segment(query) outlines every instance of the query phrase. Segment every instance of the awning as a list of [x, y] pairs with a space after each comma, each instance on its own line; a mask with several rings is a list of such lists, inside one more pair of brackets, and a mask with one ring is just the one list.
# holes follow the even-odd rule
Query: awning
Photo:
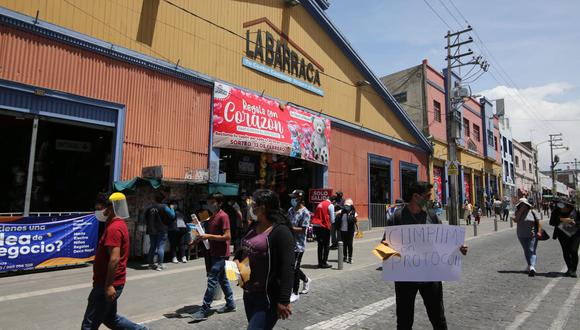
[[158, 189], [161, 185], [161, 179], [155, 178], [146, 178], [136, 177], [132, 179], [124, 181], [118, 181], [114, 183], [114, 189], [121, 192], [128, 191], [135, 191], [138, 186], [150, 185], [154, 189]]

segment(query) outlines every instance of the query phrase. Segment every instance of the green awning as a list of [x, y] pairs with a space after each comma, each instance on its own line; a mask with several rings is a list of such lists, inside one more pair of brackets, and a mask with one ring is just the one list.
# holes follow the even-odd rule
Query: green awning
[[149, 185], [154, 189], [158, 189], [161, 185], [161, 179], [155, 178], [146, 178], [136, 177], [132, 179], [124, 181], [118, 181], [114, 183], [114, 189], [121, 192], [128, 191], [135, 191], [138, 186]]
[[239, 184], [229, 183], [209, 183], [208, 186], [208, 190], [209, 194], [216, 193], [214, 192], [219, 192], [223, 194], [225, 196], [238, 196], [239, 188]]

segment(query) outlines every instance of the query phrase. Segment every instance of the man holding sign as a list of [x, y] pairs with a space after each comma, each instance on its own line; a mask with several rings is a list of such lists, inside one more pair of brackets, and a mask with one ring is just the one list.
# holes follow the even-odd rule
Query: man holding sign
[[433, 186], [425, 182], [414, 182], [409, 188], [405, 197], [406, 206], [397, 210], [387, 224], [383, 244], [392, 248], [400, 253], [400, 257], [394, 255], [383, 262], [383, 280], [395, 280], [397, 329], [412, 329], [414, 318], [414, 308], [417, 291], [422, 295], [429, 319], [434, 329], [447, 329], [443, 300], [442, 280], [458, 280], [461, 268], [461, 258], [459, 253], [466, 255], [468, 248], [463, 244], [465, 232], [464, 228], [443, 225], [434, 212], [427, 209], [432, 193]]

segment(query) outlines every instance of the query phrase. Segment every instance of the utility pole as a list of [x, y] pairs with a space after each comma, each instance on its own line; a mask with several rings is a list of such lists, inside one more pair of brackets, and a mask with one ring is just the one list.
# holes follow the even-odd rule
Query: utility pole
[[562, 133], [557, 134], [549, 134], [550, 149], [551, 161], [552, 186], [552, 196], [555, 197], [557, 196], [557, 192], [555, 171], [555, 167], [559, 162], [559, 157], [557, 156], [554, 157], [553, 152], [554, 149], [568, 149], [562, 145]]
[[[446, 94], [447, 132], [449, 164], [457, 164], [457, 139], [460, 138], [461, 113], [457, 110], [459, 105], [463, 99], [471, 96], [468, 90], [459, 86], [455, 86], [452, 82], [453, 78], [452, 69], [470, 65], [480, 65], [483, 70], [487, 71], [489, 65], [486, 61], [482, 61], [482, 56], [475, 57], [469, 62], [465, 63], [461, 62], [462, 58], [474, 54], [471, 49], [464, 53], [460, 53], [460, 47], [473, 42], [473, 38], [469, 37], [465, 40], [459, 39], [463, 35], [473, 30], [470, 25], [466, 29], [455, 32], [448, 31], [446, 36], [447, 42], [446, 50], [447, 50]], [[449, 186], [449, 197], [447, 214], [448, 220], [450, 225], [459, 225], [459, 185], [458, 174], [450, 175]]]
[[564, 165], [565, 164], [571, 165], [572, 163], [574, 166], [574, 171], [573, 182], [575, 198], [578, 205], [580, 202], [580, 196], [578, 193], [578, 164], [580, 164], [576, 157], [573, 162], [566, 162], [560, 163]]

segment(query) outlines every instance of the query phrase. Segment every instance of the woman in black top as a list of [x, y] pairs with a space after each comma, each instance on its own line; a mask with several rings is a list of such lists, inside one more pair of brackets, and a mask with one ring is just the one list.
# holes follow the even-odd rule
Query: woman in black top
[[356, 225], [357, 227], [357, 215], [352, 199], [348, 198], [344, 203], [344, 205], [337, 217], [336, 221], [341, 232], [341, 238], [343, 242], [343, 252], [344, 262], [352, 263], [353, 247], [353, 241], [355, 230]]
[[574, 207], [574, 201], [558, 201], [550, 217], [550, 225], [555, 226], [553, 238], [559, 240], [562, 250], [564, 259], [568, 269], [565, 275], [571, 277], [576, 278], [578, 274], [576, 274], [578, 262], [578, 251], [580, 243], [580, 217]]
[[277, 195], [273, 191], [263, 189], [255, 192], [253, 196], [254, 201], [252, 208], [257, 219], [250, 227], [242, 240], [242, 247], [234, 260], [239, 264], [245, 259], [249, 258], [250, 278], [242, 286], [244, 290], [244, 305], [248, 322], [248, 329], [272, 329], [276, 323], [278, 319], [286, 319], [292, 314], [290, 302], [294, 278], [294, 237], [289, 220], [280, 208], [280, 203]]

